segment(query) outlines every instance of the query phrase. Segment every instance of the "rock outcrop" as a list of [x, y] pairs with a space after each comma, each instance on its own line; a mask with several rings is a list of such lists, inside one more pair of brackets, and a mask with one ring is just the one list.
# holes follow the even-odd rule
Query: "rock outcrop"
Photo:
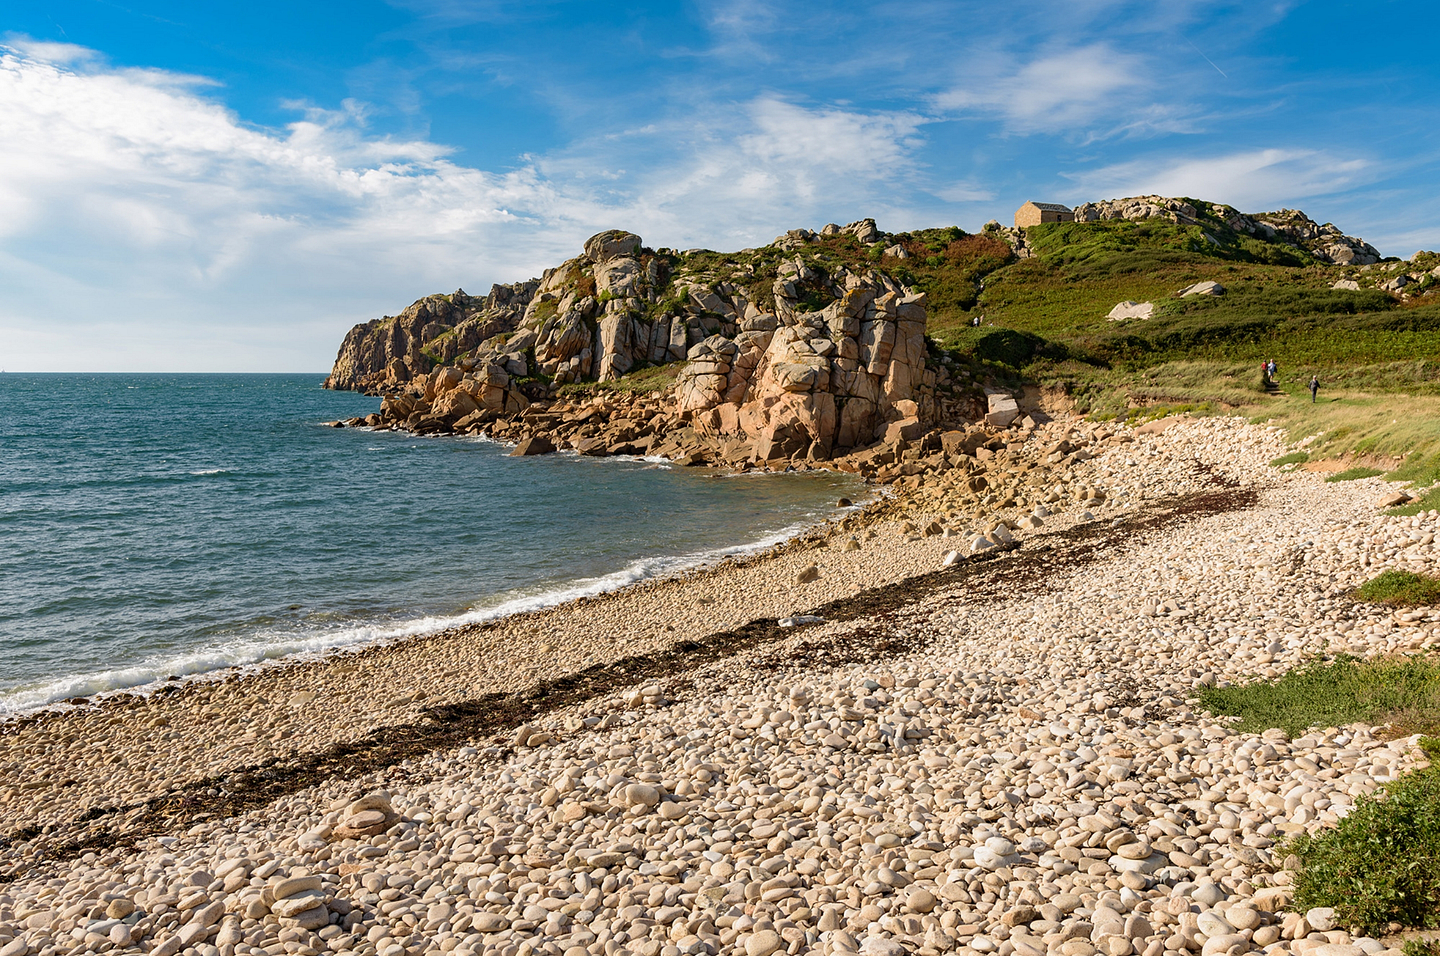
[[[635, 234], [611, 229], [587, 240], [582, 254], [528, 282], [496, 287], [484, 299], [457, 293], [420, 299], [399, 315], [356, 326], [346, 338], [326, 386], [385, 395], [378, 421], [420, 432], [471, 431], [525, 411], [533, 402], [551, 402], [566, 383], [613, 381], [637, 369], [682, 363], [662, 430], [688, 429], [710, 452], [725, 445], [724, 459], [767, 463], [828, 460], [882, 440], [893, 424], [918, 435], [946, 418], [947, 407], [936, 400], [935, 385], [948, 375], [931, 359], [927, 344], [925, 298], [871, 263], [883, 256], [884, 236], [870, 219], [819, 231], [793, 230], [765, 248], [726, 256], [702, 250], [649, 250]], [[802, 250], [810, 243], [837, 237], [854, 239], [848, 248], [875, 253], [844, 261]], [[633, 443], [623, 438], [604, 445], [572, 445], [586, 454]]]
[[1380, 261], [1380, 252], [1362, 239], [1344, 234], [1335, 225], [1317, 223], [1301, 211], [1286, 209], [1273, 212], [1244, 214], [1229, 205], [1213, 204], [1202, 210], [1188, 200], [1151, 195], [1084, 203], [1074, 208], [1075, 222], [1118, 220], [1140, 221], [1159, 218], [1182, 225], [1202, 225], [1219, 220], [1235, 232], [1293, 246], [1323, 262], [1341, 265], [1364, 265]]

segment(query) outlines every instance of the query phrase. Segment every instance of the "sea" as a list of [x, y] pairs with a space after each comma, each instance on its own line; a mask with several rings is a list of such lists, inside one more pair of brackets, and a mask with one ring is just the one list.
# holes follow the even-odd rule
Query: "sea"
[[0, 716], [66, 700], [413, 635], [546, 606], [765, 547], [837, 512], [837, 499], [864, 491], [852, 478], [830, 473], [729, 476], [642, 458], [586, 458], [566, 453], [514, 459], [504, 445], [473, 437], [427, 437], [324, 424], [377, 411], [378, 398], [321, 389], [324, 374], [0, 374]]

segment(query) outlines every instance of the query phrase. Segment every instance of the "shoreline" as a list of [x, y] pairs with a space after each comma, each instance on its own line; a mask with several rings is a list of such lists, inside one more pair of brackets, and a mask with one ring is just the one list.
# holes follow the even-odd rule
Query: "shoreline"
[[[950, 486], [940, 477], [923, 486], [917, 478], [910, 487], [900, 485], [839, 521], [826, 520], [760, 552], [541, 609], [315, 657], [219, 671], [222, 676], [159, 684], [145, 695], [123, 690], [96, 705], [42, 710], [0, 722], [0, 742], [55, 727], [83, 742], [92, 728], [118, 718], [128, 725], [144, 714], [145, 727], [121, 767], [145, 768], [147, 777], [168, 766], [181, 780], [205, 770], [222, 771], [317, 748], [379, 728], [413, 722], [429, 707], [517, 689], [623, 656], [655, 652], [667, 644], [695, 640], [764, 617], [779, 619], [868, 586], [882, 586], [940, 567], [946, 552], [969, 549], [965, 527], [977, 532], [988, 523], [937, 514], [934, 497], [966, 492], [964, 485]], [[1043, 427], [1016, 451], [1003, 453], [987, 463], [1021, 487], [1050, 485], [1049, 474], [1090, 467], [1085, 456], [1070, 455], [1064, 463], [1044, 464], [1045, 436], [1071, 435], [1075, 442], [1114, 440], [1107, 429], [1063, 420]], [[109, 765], [77, 776], [42, 780], [42, 790], [88, 814], [105, 805], [152, 794], [153, 788], [112, 773]], [[253, 729], [217, 749], [214, 721], [222, 715], [233, 722], [241, 715]], [[1086, 507], [1119, 515], [1131, 506], [1116, 499], [1102, 504], [1075, 501], [1071, 521]], [[818, 581], [796, 584], [801, 571], [822, 553], [828, 566]], [[20, 822], [0, 799], [0, 836]], [[107, 778], [98, 801], [84, 779]], [[197, 733], [183, 736], [168, 727], [190, 726]]]
[[[384, 647], [445, 633], [616, 591], [716, 564], [729, 557], [757, 555], [806, 534], [838, 517], [861, 509], [884, 494], [880, 488], [866, 487], [853, 505], [840, 508], [831, 501], [816, 508], [830, 511], [828, 516], [803, 519], [750, 541], [691, 553], [660, 553], [636, 558], [616, 570], [601, 575], [556, 582], [530, 594], [523, 587], [502, 593], [514, 595], [487, 607], [470, 606], [456, 613], [443, 615], [428, 614], [381, 624], [356, 623], [351, 629], [382, 632], [377, 636], [358, 637], [271, 656], [271, 644], [255, 644], [253, 658], [191, 671], [168, 669], [169, 676], [155, 676], [135, 683], [13, 707], [0, 703], [0, 727], [44, 712], [63, 712], [95, 705], [116, 695], [147, 696], [168, 686], [225, 681], [252, 671], [339, 658], [374, 647]], [[56, 678], [44, 687], [68, 681], [79, 684], [99, 681], [113, 671]], [[507, 446], [505, 442], [478, 436], [412, 435], [417, 438], [480, 441]], [[123, 670], [145, 668], [158, 675], [167, 671], [166, 662], [138, 661]], [[182, 660], [188, 655], [225, 654], [225, 646], [197, 648], [173, 659]], [[779, 477], [781, 472], [716, 473], [713, 477]], [[665, 461], [641, 457], [625, 457], [620, 459], [668, 465]], [[654, 573], [641, 570], [648, 564], [661, 565]], [[422, 623], [434, 619], [433, 626]]]
[[[101, 716], [77, 712], [0, 730], [0, 930], [39, 955], [55, 934], [126, 933], [127, 944], [173, 956], [212, 940], [230, 956], [306, 950], [372, 956], [446, 952], [661, 956], [667, 944], [691, 956], [735, 956], [778, 937], [819, 956], [1046, 955], [1045, 937], [1066, 923], [1035, 912], [1056, 893], [1072, 893], [1089, 907], [1127, 889], [1156, 923], [1131, 956], [1175, 932], [1163, 904], [1204, 888], [1205, 907], [1252, 908], [1278, 934], [1287, 900], [1268, 836], [1314, 830], [1419, 758], [1408, 745], [1361, 726], [1298, 737], [1240, 734], [1186, 702], [1196, 683], [1275, 677], [1327, 647], [1368, 656], [1436, 645], [1440, 619], [1409, 620], [1345, 596], [1384, 566], [1437, 568], [1440, 556], [1422, 534], [1440, 518], [1390, 519], [1375, 512], [1376, 479], [1334, 485], [1267, 467], [1283, 443], [1275, 430], [1213, 418], [1182, 421], [1114, 443], [1075, 421], [1051, 429], [1098, 451], [1079, 460], [1015, 459], [1016, 496], [1065, 489], [1044, 520], [997, 547], [968, 547], [989, 522], [960, 507], [963, 491], [931, 480], [758, 555], [422, 640], [114, 705]], [[1129, 813], [1141, 870], [1115, 857], [1078, 854], [1092, 820]], [[278, 903], [276, 879], [313, 876], [322, 884], [325, 923], [300, 924]], [[1246, 841], [1189, 840], [1154, 829], [1167, 812], [1246, 836]], [[72, 907], [87, 894], [136, 906], [123, 930]], [[987, 871], [973, 869], [985, 847], [1018, 875], [981, 908]], [[1313, 801], [1292, 812], [1282, 798], [1296, 783], [1289, 760], [1302, 760]], [[379, 831], [358, 831], [357, 797], [383, 792]], [[553, 889], [571, 912], [556, 920], [534, 902]], [[817, 610], [824, 621], [784, 629], [777, 618]], [[1051, 895], [1016, 899], [1026, 885]], [[1102, 484], [1105, 503], [1081, 495]]]

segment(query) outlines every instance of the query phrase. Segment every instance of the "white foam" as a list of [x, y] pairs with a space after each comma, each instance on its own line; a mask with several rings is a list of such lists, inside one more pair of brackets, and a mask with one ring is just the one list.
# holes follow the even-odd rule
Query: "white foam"
[[229, 474], [230, 472], [226, 469], [214, 468], [216, 469], [197, 470], [189, 472], [190, 475], [195, 476], [201, 476], [221, 474]]
[[395, 642], [406, 638], [536, 610], [618, 589], [635, 583], [714, 563], [724, 558], [753, 553], [782, 542], [809, 527], [819, 513], [745, 544], [678, 555], [644, 557], [611, 574], [504, 592], [457, 615], [429, 615], [397, 623], [381, 623], [317, 630], [303, 634], [278, 630], [260, 631], [248, 638], [177, 654], [156, 656], [131, 666], [87, 674], [72, 675], [0, 693], [0, 718], [44, 708], [72, 698], [124, 692], [146, 692], [171, 675], [198, 680], [221, 678], [232, 668], [269, 665], [320, 656], [328, 652]]

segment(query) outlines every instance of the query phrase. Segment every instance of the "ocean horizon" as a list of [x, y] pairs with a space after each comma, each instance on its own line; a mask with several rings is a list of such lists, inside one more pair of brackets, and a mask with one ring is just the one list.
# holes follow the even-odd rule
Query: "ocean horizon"
[[767, 546], [835, 512], [840, 495], [856, 496], [857, 480], [830, 472], [731, 476], [639, 458], [585, 459], [572, 453], [513, 459], [504, 445], [472, 437], [421, 438], [405, 433], [328, 427], [323, 423], [376, 411], [378, 398], [321, 389], [324, 373], [6, 373], [0, 376], [0, 395], [9, 410], [0, 432], [0, 715], [186, 675], [387, 641], [550, 605]]

